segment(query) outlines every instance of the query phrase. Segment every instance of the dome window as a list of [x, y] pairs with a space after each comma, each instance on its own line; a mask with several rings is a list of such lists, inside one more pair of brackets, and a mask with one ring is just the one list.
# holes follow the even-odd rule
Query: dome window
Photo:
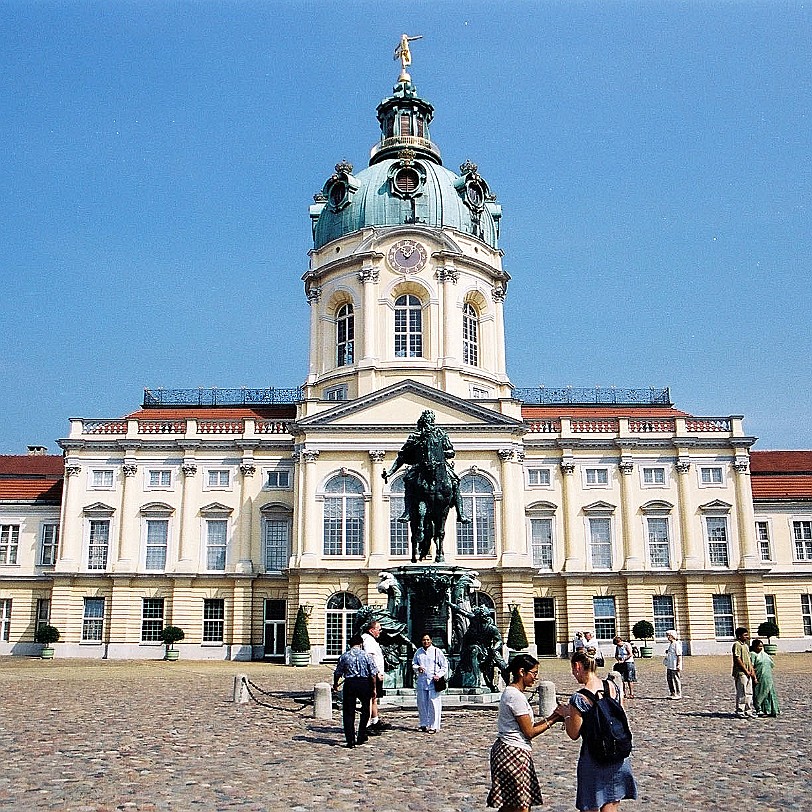
[[388, 174], [389, 178], [390, 192], [393, 196], [403, 199], [412, 199], [421, 195], [426, 179], [426, 170], [420, 163], [415, 161], [415, 152], [410, 149], [403, 149], [400, 154], [400, 160], [392, 165]]
[[337, 211], [343, 207], [347, 202], [347, 195], [348, 189], [346, 184], [342, 181], [337, 181], [331, 185], [329, 193], [329, 201], [332, 208]]
[[337, 212], [350, 204], [353, 194], [360, 188], [357, 179], [352, 175], [353, 165], [343, 160], [335, 166], [336, 172], [327, 180], [321, 193], [332, 211]]
[[394, 177], [394, 183], [395, 187], [404, 197], [409, 196], [415, 193], [420, 185], [420, 176], [416, 170], [412, 167], [404, 167], [397, 171]]

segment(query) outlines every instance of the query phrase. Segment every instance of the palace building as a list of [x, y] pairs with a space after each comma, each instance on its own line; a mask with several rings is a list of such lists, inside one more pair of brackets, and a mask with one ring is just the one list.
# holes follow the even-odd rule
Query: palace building
[[382, 477], [423, 411], [432, 410], [454, 445], [463, 506], [472, 524], [447, 523], [446, 565], [476, 569], [482, 586], [475, 600], [491, 607], [504, 634], [511, 608], [517, 606], [538, 655], [561, 655], [577, 629], [594, 629], [603, 643], [645, 618], [653, 623], [657, 642], [675, 627], [690, 654], [727, 652], [736, 626], [777, 620], [782, 650], [807, 650], [812, 640], [812, 451], [754, 451], [741, 416], [693, 416], [673, 406], [668, 390], [514, 388], [506, 369], [503, 304], [510, 288], [498, 242], [503, 212], [490, 186], [471, 161], [449, 170], [430, 134], [434, 107], [419, 95], [405, 65], [393, 92], [376, 109], [381, 134], [364, 169], [340, 162], [309, 209], [314, 243], [303, 282], [310, 323], [309, 367], [303, 386], [295, 389], [146, 391], [142, 408], [115, 419], [72, 419], [61, 457], [39, 453], [0, 458], [0, 653], [34, 654], [36, 625], [49, 621], [63, 633], [56, 657], [160, 658], [163, 625], [183, 628], [182, 658], [285, 659], [298, 606], [306, 607], [314, 663], [337, 657], [345, 648], [357, 608], [386, 601], [376, 589], [380, 571], [410, 563], [408, 526], [397, 521], [403, 510], [403, 469], [387, 485]]

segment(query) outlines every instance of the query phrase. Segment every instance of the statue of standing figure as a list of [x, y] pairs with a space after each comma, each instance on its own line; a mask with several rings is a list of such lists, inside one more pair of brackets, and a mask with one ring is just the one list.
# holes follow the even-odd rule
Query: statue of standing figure
[[427, 409], [421, 415], [417, 423], [417, 432], [410, 435], [407, 439], [390, 469], [381, 473], [385, 482], [404, 464], [411, 466], [404, 476], [404, 494], [405, 510], [399, 521], [409, 521], [411, 534], [412, 562], [428, 557], [432, 541], [435, 545], [435, 562], [444, 562], [443, 544], [446, 520], [451, 506], [455, 507], [460, 523], [470, 523], [470, 519], [463, 514], [460, 504], [459, 485], [460, 480], [453, 468], [454, 450], [447, 433], [435, 424], [435, 414]]
[[422, 39], [422, 35], [414, 36], [411, 37], [404, 33], [401, 37], [398, 47], [395, 49], [393, 59], [401, 61], [401, 73], [398, 81], [407, 81], [411, 78], [407, 71], [407, 67], [411, 65], [411, 53], [409, 43], [416, 40]]
[[480, 687], [480, 678], [492, 692], [497, 692], [497, 687], [493, 672], [497, 668], [503, 673], [507, 667], [507, 663], [502, 656], [503, 639], [494, 620], [493, 611], [483, 606], [474, 607], [470, 612], [460, 606], [451, 605], [452, 612], [466, 616], [471, 621], [463, 637], [459, 665], [452, 676], [451, 685], [455, 687], [472, 688]]

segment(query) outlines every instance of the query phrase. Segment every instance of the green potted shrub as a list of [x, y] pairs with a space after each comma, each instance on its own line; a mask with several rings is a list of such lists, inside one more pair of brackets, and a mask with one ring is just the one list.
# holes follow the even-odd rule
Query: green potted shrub
[[757, 633], [760, 638], [766, 636], [768, 639], [768, 643], [764, 645], [764, 649], [769, 655], [773, 656], [777, 654], [777, 644], [771, 644], [771, 637], [773, 636], [780, 637], [780, 631], [778, 625], [774, 622], [768, 620], [760, 624], [757, 629]]
[[300, 605], [296, 617], [291, 645], [291, 650], [290, 665], [298, 667], [304, 667], [310, 664], [310, 642], [307, 624], [307, 620], [304, 607]]
[[166, 651], [164, 659], [171, 661], [177, 660], [179, 656], [178, 650], [173, 648], [174, 643], [178, 642], [184, 639], [185, 635], [184, 631], [180, 627], [168, 625], [163, 628], [161, 632], [161, 640], [166, 646]]
[[53, 644], [60, 640], [61, 635], [58, 629], [52, 625], [44, 624], [38, 627], [35, 636], [35, 641], [44, 645], [40, 655], [41, 659], [53, 659], [54, 655], [54, 651]]
[[528, 641], [520, 614], [518, 606], [514, 606], [512, 610], [507, 638], [507, 644], [509, 651], [509, 659], [512, 659], [514, 655], [526, 650], [528, 646]]
[[648, 639], [654, 638], [655, 632], [654, 626], [647, 620], [639, 620], [632, 628], [632, 636], [636, 639], [644, 641], [644, 645], [640, 648], [640, 656], [643, 658], [651, 658], [653, 654], [652, 648], [648, 643]]

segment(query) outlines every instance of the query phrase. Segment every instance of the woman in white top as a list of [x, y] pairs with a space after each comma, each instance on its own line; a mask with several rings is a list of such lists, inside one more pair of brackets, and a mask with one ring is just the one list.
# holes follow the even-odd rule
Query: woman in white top
[[682, 658], [682, 647], [681, 643], [678, 639], [676, 630], [670, 629], [665, 632], [669, 643], [664, 656], [663, 663], [666, 668], [666, 673], [670, 699], [678, 700], [682, 699], [681, 684]]
[[500, 812], [527, 812], [533, 804], [542, 804], [541, 791], [531, 756], [531, 739], [552, 728], [553, 724], [563, 718], [558, 709], [549, 717], [536, 722], [525, 692], [533, 686], [538, 677], [538, 661], [530, 655], [520, 653], [510, 662], [509, 669], [511, 682], [504, 690], [501, 697], [498, 716], [498, 736], [491, 750], [490, 761], [492, 786], [487, 799], [487, 806], [500, 808]]
[[420, 730], [434, 735], [440, 728], [442, 705], [442, 693], [436, 690], [437, 680], [447, 675], [447, 660], [442, 651], [432, 645], [432, 640], [429, 634], [424, 634], [421, 641], [421, 648], [417, 649], [413, 659], [413, 669], [417, 675], [416, 696], [418, 707]]

